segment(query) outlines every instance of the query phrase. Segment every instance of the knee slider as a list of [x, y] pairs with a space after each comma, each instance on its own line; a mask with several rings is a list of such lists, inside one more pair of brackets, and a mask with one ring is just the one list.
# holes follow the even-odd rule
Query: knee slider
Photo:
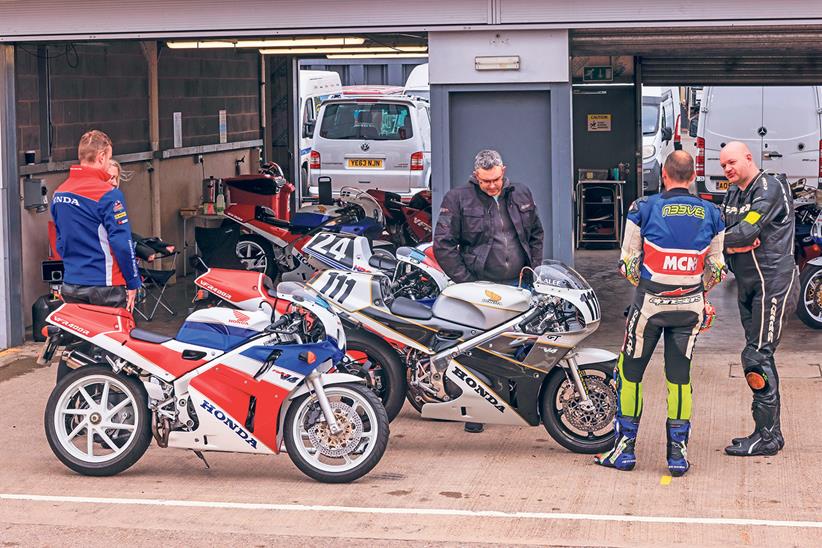
[[768, 376], [761, 368], [752, 367], [754, 368], [745, 368], [744, 372], [746, 381], [749, 387], [755, 392], [766, 391], [769, 385]]

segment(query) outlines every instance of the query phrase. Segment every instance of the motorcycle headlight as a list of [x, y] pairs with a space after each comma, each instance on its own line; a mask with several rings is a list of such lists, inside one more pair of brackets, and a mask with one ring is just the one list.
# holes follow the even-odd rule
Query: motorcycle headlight
[[656, 153], [656, 147], [653, 145], [644, 145], [642, 149], [643, 155], [643, 159], [648, 159], [654, 157]]

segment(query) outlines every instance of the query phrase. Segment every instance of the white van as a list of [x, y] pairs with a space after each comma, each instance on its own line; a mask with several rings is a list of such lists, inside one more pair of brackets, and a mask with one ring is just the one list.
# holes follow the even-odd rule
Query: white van
[[310, 194], [317, 194], [320, 180], [330, 179], [333, 192], [337, 193], [344, 185], [366, 190], [371, 188], [394, 192], [404, 196], [410, 196], [421, 190], [430, 188], [431, 166], [431, 134], [429, 106], [427, 101], [402, 95], [387, 95], [331, 98], [323, 103], [316, 123], [313, 148], [310, 154]]
[[403, 89], [403, 94], [431, 101], [430, 100], [430, 95], [429, 76], [428, 63], [417, 65], [410, 73]]
[[727, 87], [704, 87], [697, 130], [696, 148], [697, 193], [705, 199], [721, 202], [728, 185], [719, 161], [720, 150], [729, 141], [742, 141], [748, 145], [758, 166], [773, 173], [785, 173], [791, 182], [804, 177], [811, 186], [817, 185], [820, 177], [820, 140], [822, 136], [820, 121], [821, 103], [819, 86], [779, 86]]
[[300, 152], [301, 180], [303, 185], [307, 185], [309, 160], [313, 139], [313, 131], [322, 101], [332, 95], [339, 94], [342, 90], [340, 77], [337, 72], [331, 71], [299, 70], [299, 110], [301, 123], [300, 138]]
[[675, 87], [656, 87], [642, 86], [642, 118], [643, 194], [653, 194], [662, 190], [661, 175], [661, 169], [666, 157], [676, 149], [682, 148], [679, 141], [680, 107], [679, 90]]

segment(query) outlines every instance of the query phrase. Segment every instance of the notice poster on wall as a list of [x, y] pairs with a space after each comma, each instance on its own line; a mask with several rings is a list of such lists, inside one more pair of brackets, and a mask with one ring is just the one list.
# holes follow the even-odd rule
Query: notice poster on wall
[[182, 148], [182, 122], [181, 118], [182, 114], [181, 112], [173, 112], [173, 148]]
[[227, 119], [226, 110], [219, 110], [219, 138], [221, 144], [227, 143]]
[[587, 114], [587, 128], [588, 132], [610, 132], [612, 127], [611, 118], [611, 114]]

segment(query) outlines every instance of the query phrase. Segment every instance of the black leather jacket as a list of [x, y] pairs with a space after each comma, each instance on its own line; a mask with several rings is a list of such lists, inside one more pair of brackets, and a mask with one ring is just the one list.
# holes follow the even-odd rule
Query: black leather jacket
[[[471, 179], [467, 185], [450, 190], [444, 198], [441, 206], [433, 240], [435, 256], [446, 274], [457, 283], [487, 279], [485, 267], [493, 239], [493, 229], [490, 210], [495, 204], [494, 199], [481, 190], [477, 182]], [[543, 242], [543, 228], [530, 191], [525, 185], [510, 183], [506, 177], [500, 199], [504, 200], [516, 232], [517, 242], [530, 262], [530, 266], [537, 266], [542, 262]]]
[[727, 254], [728, 267], [738, 275], [758, 267], [766, 278], [770, 275], [778, 276], [794, 269], [794, 215], [792, 195], [786, 180], [777, 177], [762, 170], [744, 191], [734, 184], [729, 188], [721, 208], [726, 225], [724, 245], [726, 249], [752, 245], [758, 237], [761, 245], [751, 252]]

